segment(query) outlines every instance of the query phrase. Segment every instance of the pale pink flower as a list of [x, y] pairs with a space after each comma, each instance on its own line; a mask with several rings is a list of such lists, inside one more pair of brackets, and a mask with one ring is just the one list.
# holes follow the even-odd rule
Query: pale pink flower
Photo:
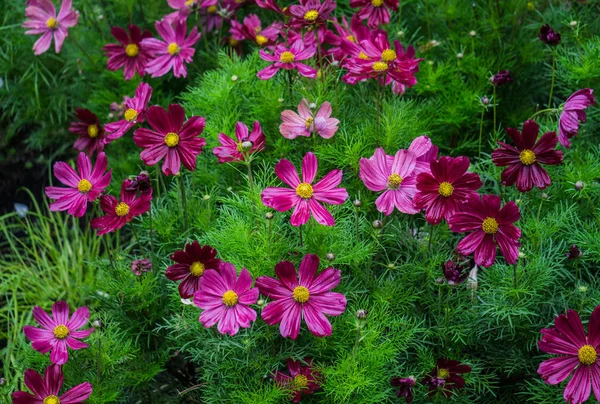
[[282, 124], [280, 126], [280, 131], [283, 136], [288, 139], [293, 139], [299, 136], [309, 137], [313, 132], [324, 138], [329, 139], [335, 134], [338, 129], [339, 120], [335, 118], [330, 118], [332, 111], [331, 106], [329, 102], [324, 102], [320, 107], [316, 115], [310, 110], [307, 99], [303, 99], [298, 106], [298, 113], [291, 110], [286, 110], [281, 113]]

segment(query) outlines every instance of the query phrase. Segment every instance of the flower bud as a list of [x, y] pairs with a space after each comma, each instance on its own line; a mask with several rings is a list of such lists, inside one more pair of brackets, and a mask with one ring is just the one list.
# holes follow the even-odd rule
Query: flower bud
[[100, 320], [97, 319], [92, 322], [92, 326], [95, 328], [102, 328], [104, 325], [104, 323]]
[[309, 108], [311, 109], [315, 109], [317, 107], [316, 103], [313, 102], [309, 104]]
[[572, 21], [568, 24], [572, 27], [574, 27], [578, 25], [578, 22], [576, 21]]
[[463, 53], [459, 53], [455, 56], [459, 59], [462, 59], [463, 57]]
[[475, 37], [477, 35], [476, 32], [477, 31], [471, 30], [469, 34], [471, 37]]
[[587, 286], [583, 285], [582, 285], [578, 287], [578, 291], [581, 293], [586, 293], [588, 290]]
[[236, 81], [238, 80], [238, 76], [237, 75], [233, 75], [232, 77], [231, 75], [231, 79], [232, 81]]
[[579, 258], [583, 256], [583, 252], [577, 245], [573, 244], [570, 249], [566, 256], [569, 260], [573, 260]]
[[266, 220], [270, 220], [273, 219], [274, 216], [273, 213], [269, 212], [266, 212], [264, 216]]
[[574, 186], [577, 191], [581, 191], [584, 187], [585, 185], [583, 181], [580, 180], [576, 182]]
[[481, 100], [480, 98], [482, 104], [485, 105], [489, 105], [490, 100], [489, 99], [488, 97], [484, 96], [482, 98], [481, 96]]
[[362, 205], [362, 204], [361, 200], [357, 199], [356, 198], [353, 202], [353, 205], [356, 207], [361, 207]]
[[380, 220], [376, 220], [372, 222], [372, 226], [377, 229], [380, 229], [383, 225], [383, 224]]
[[500, 71], [494, 75], [490, 78], [490, 82], [496, 87], [498, 87], [504, 85], [513, 81], [513, 79], [508, 70], [502, 70], [504, 71]]
[[207, 194], [208, 195], [204, 195], [203, 198], [203, 200], [207, 201], [210, 200], [211, 196]]
[[542, 199], [548, 199], [549, 197], [550, 196], [546, 193], [542, 193], [541, 196]]
[[330, 252], [326, 254], [326, 258], [328, 261], [332, 261], [335, 260], [335, 255], [332, 253]]
[[356, 315], [357, 319], [362, 320], [366, 319], [368, 315], [368, 311], [363, 309], [358, 309], [356, 313]]

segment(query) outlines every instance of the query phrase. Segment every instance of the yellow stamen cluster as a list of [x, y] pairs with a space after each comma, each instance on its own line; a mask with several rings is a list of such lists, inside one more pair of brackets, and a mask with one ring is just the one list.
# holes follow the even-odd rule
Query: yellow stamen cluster
[[534, 152], [528, 149], [522, 150], [519, 157], [522, 164], [526, 165], [530, 165], [536, 162], [536, 156]]
[[138, 112], [134, 109], [132, 108], [130, 108], [126, 110], [124, 114], [124, 117], [126, 121], [130, 122], [134, 121], [137, 117], [138, 116]]
[[214, 6], [209, 6], [207, 9], [208, 12], [211, 13], [215, 13], [217, 11], [217, 7], [213, 5]]
[[190, 7], [194, 4], [196, 0], [187, 0], [185, 3], [186, 6]]
[[190, 269], [190, 273], [194, 276], [199, 277], [197, 276], [202, 276], [205, 270], [205, 265], [201, 262], [196, 261], [191, 264]]
[[308, 383], [308, 377], [302, 374], [299, 374], [295, 376], [293, 382], [294, 386], [298, 388], [303, 388], [307, 387]]
[[309, 184], [304, 182], [299, 184], [296, 188], [296, 194], [302, 198], [307, 199], [311, 198], [314, 192], [313, 187]]
[[306, 12], [304, 16], [304, 19], [311, 22], [316, 20], [317, 19], [319, 15], [318, 11], [314, 10], [310, 10]]
[[498, 223], [496, 219], [491, 217], [488, 217], [483, 221], [482, 226], [482, 230], [487, 234], [493, 234], [497, 233], [498, 229]]
[[179, 53], [180, 51], [180, 47], [175, 43], [170, 43], [167, 48], [167, 52], [171, 55], [174, 55]]
[[368, 60], [369, 58], [365, 53], [361, 51], [360, 53], [359, 51], [359, 59], [364, 60]]
[[283, 63], [293, 63], [295, 59], [295, 57], [293, 53], [289, 51], [284, 51], [280, 56], [280, 61]]
[[388, 69], [388, 65], [386, 62], [378, 61], [374, 63], [373, 62], [372, 69], [379, 72], [380, 71], [385, 71]]
[[123, 202], [119, 202], [116, 206], [115, 208], [115, 212], [117, 216], [122, 217], [128, 214], [130, 209], [129, 205]]
[[98, 136], [99, 132], [99, 129], [97, 125], [95, 124], [90, 124], [87, 129], [88, 135], [90, 138], [94, 138]]
[[255, 36], [256, 43], [260, 46], [261, 46], [265, 44], [269, 41], [268, 38], [260, 34], [259, 34]]
[[87, 193], [88, 192], [92, 189], [92, 185], [89, 180], [85, 179], [81, 179], [79, 182], [77, 187], [79, 192], [83, 193]]
[[356, 40], [354, 36], [353, 35], [349, 35], [345, 38], [348, 40], [354, 43], [356, 43]]
[[312, 117], [308, 117], [305, 121], [306, 130], [307, 128], [308, 130], [313, 123], [314, 121], [314, 118]]
[[43, 404], [60, 404], [60, 400], [57, 396], [53, 395], [48, 395], [50, 396], [45, 397], [43, 401]]
[[308, 301], [310, 296], [310, 292], [309, 291], [306, 287], [302, 286], [297, 286], [293, 291], [293, 297], [296, 302], [300, 303], [304, 303]]
[[53, 331], [55, 338], [62, 339], [66, 338], [69, 334], [70, 332], [68, 328], [65, 325], [61, 324], [61, 325], [56, 326]]
[[392, 189], [398, 189], [400, 186], [403, 180], [403, 178], [399, 175], [395, 173], [392, 173], [388, 178], [388, 187]]
[[597, 352], [593, 346], [589, 345], [584, 345], [579, 349], [578, 354], [579, 361], [583, 364], [588, 366], [593, 364], [596, 362], [598, 353]]
[[126, 46], [125, 51], [127, 55], [127, 56], [132, 58], [137, 56], [139, 52], [139, 47], [135, 44], [131, 43]]
[[450, 374], [449, 370], [444, 368], [440, 368], [439, 370], [438, 368], [438, 377], [445, 379], [449, 377], [450, 375]]
[[164, 139], [164, 142], [167, 146], [171, 148], [177, 146], [179, 142], [179, 135], [173, 132], [168, 132]]
[[380, 7], [384, 4], [384, 0], [372, 0], [371, 2], [372, 6], [376, 7]]
[[387, 49], [382, 52], [381, 59], [386, 62], [390, 62], [395, 60], [397, 57], [397, 55], [395, 51], [391, 49]]
[[46, 24], [47, 28], [54, 29], [55, 29], [58, 27], [59, 23], [57, 19], [52, 17], [50, 17], [46, 22]]
[[449, 197], [453, 194], [454, 188], [449, 182], [443, 181], [445, 182], [440, 183], [438, 190], [439, 195], [443, 196], [444, 197]]
[[229, 45], [233, 47], [237, 46], [239, 44], [239, 40], [233, 38], [229, 38]]
[[226, 306], [231, 307], [237, 304], [238, 300], [238, 296], [237, 293], [232, 290], [228, 290], [223, 294], [222, 301]]

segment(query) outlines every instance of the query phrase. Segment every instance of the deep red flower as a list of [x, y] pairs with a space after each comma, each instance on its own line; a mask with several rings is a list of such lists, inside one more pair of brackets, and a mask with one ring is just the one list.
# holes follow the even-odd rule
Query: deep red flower
[[92, 393], [92, 385], [87, 382], [78, 385], [68, 390], [61, 395], [60, 391], [62, 387], [64, 378], [61, 366], [54, 364], [47, 367], [43, 379], [40, 374], [31, 369], [26, 370], [24, 376], [24, 382], [33, 394], [22, 391], [18, 391], [12, 394], [13, 404], [81, 404], [85, 402]]
[[92, 156], [94, 152], [102, 152], [105, 145], [105, 133], [103, 125], [99, 121], [97, 116], [88, 109], [81, 108], [77, 108], [75, 114], [79, 121], [75, 122], [72, 122], [69, 128], [69, 132], [79, 135], [79, 137], [75, 142], [73, 147], [80, 151], [87, 151], [88, 156]]
[[435, 367], [426, 375], [422, 381], [423, 384], [429, 386], [429, 396], [434, 396], [438, 391], [445, 397], [449, 399], [452, 393], [451, 390], [463, 388], [465, 385], [465, 380], [461, 375], [471, 372], [471, 367], [455, 360], [451, 360], [444, 358], [440, 358], [437, 362]]
[[513, 79], [511, 75], [509, 70], [502, 70], [504, 71], [500, 71], [491, 77], [490, 80], [493, 86], [498, 87], [504, 85], [513, 81]]
[[407, 404], [411, 404], [412, 402], [413, 394], [412, 389], [416, 382], [416, 378], [414, 376], [410, 376], [406, 378], [395, 377], [390, 380], [391, 385], [398, 388], [396, 392], [397, 397], [400, 398], [404, 397]]
[[318, 371], [313, 368], [311, 359], [304, 359], [306, 366], [302, 365], [302, 362], [296, 360], [288, 359], [287, 364], [289, 375], [282, 372], [276, 372], [273, 377], [278, 385], [282, 388], [290, 391], [292, 395], [292, 401], [295, 403], [301, 402], [302, 395], [311, 395], [314, 391], [319, 390], [322, 376]]
[[223, 260], [216, 258], [218, 252], [213, 248], [209, 246], [202, 246], [196, 241], [185, 245], [184, 250], [178, 250], [173, 253], [170, 258], [177, 263], [168, 267], [166, 271], [167, 278], [174, 281], [182, 280], [178, 287], [181, 298], [189, 298], [193, 296], [196, 291], [200, 289], [200, 281], [205, 271], [209, 269], [218, 271]]
[[151, 57], [150, 53], [140, 42], [144, 39], [153, 37], [147, 29], [142, 32], [138, 26], [132, 24], [128, 26], [129, 36], [123, 28], [117, 27], [111, 27], [111, 34], [116, 38], [119, 43], [112, 43], [104, 46], [103, 50], [108, 57], [107, 66], [109, 70], [116, 71], [123, 67], [124, 73], [124, 79], [129, 80], [133, 78], [136, 72], [141, 76], [144, 76], [147, 62]]
[[547, 23], [540, 28], [540, 32], [538, 38], [543, 42], [551, 46], [557, 46], [561, 42], [561, 38], [560, 33], [555, 32]]

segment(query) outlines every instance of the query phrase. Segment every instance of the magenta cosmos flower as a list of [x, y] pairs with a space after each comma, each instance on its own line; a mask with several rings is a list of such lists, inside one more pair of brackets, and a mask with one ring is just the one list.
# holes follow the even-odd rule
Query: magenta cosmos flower
[[546, 353], [561, 355], [542, 362], [537, 371], [546, 383], [553, 385], [559, 384], [565, 380], [572, 374], [574, 375], [567, 384], [563, 394], [565, 401], [571, 404], [580, 404], [587, 401], [590, 395], [590, 390], [593, 389], [596, 400], [600, 402], [600, 306], [596, 306], [588, 322], [588, 335], [586, 336], [581, 320], [577, 312], [573, 310], [568, 310], [566, 315], [561, 314], [555, 318], [555, 328], [549, 328], [541, 330], [542, 338], [538, 343], [539, 348]]
[[50, 47], [53, 37], [55, 44], [55, 52], [59, 53], [65, 39], [68, 35], [67, 29], [76, 25], [78, 21], [78, 13], [71, 8], [72, 3], [71, 0], [63, 0], [59, 13], [57, 16], [55, 7], [51, 0], [36, 0], [29, 3], [25, 10], [26, 21], [23, 24], [23, 28], [29, 28], [24, 34], [31, 35], [43, 34], [35, 43], [33, 47], [35, 56], [46, 52]]
[[295, 340], [299, 333], [301, 320], [303, 318], [310, 332], [317, 337], [324, 337], [332, 334], [332, 326], [325, 315], [338, 316], [344, 312], [346, 307], [346, 297], [342, 294], [330, 291], [341, 281], [341, 271], [330, 267], [317, 274], [320, 260], [318, 256], [309, 254], [304, 257], [300, 265], [298, 276], [292, 263], [288, 261], [279, 262], [274, 269], [278, 279], [264, 276], [257, 278], [257, 285], [261, 294], [275, 300], [267, 304], [262, 311], [262, 318], [270, 325], [280, 323], [280, 333], [284, 338], [289, 337]]
[[563, 158], [562, 151], [555, 150], [558, 140], [555, 132], [547, 132], [536, 142], [540, 126], [532, 120], [528, 120], [523, 125], [522, 133], [512, 127], [505, 130], [515, 144], [515, 147], [499, 141], [500, 147], [492, 152], [493, 163], [497, 166], [508, 166], [502, 173], [501, 177], [503, 185], [509, 186], [515, 184], [520, 193], [529, 191], [535, 186], [541, 189], [546, 188], [552, 182], [548, 174], [541, 164], [554, 165], [560, 164]]
[[390, 21], [390, 13], [388, 9], [398, 12], [399, 0], [350, 0], [350, 6], [354, 8], [362, 7], [361, 9], [357, 14], [361, 20], [366, 20], [369, 27], [373, 29], [377, 28], [381, 24], [388, 24]]
[[181, 298], [189, 298], [193, 296], [196, 291], [200, 289], [200, 281], [206, 270], [219, 270], [222, 260], [217, 258], [217, 251], [213, 248], [209, 246], [202, 246], [196, 241], [185, 245], [184, 250], [178, 250], [169, 257], [177, 263], [169, 266], [166, 271], [167, 278], [174, 281], [182, 280], [178, 287]]
[[186, 39], [187, 26], [185, 21], [176, 21], [172, 24], [165, 20], [155, 22], [156, 29], [162, 40], [154, 38], [145, 38], [140, 42], [141, 46], [145, 49], [152, 55], [152, 59], [146, 64], [146, 72], [151, 74], [154, 77], [161, 77], [173, 69], [174, 77], [186, 77], [187, 73], [185, 63], [191, 63], [195, 52], [194, 45], [200, 37], [200, 33], [197, 32], [197, 27], [194, 27]]
[[171, 104], [168, 109], [168, 113], [161, 107], [153, 106], [148, 109], [146, 116], [149, 124], [154, 130], [139, 128], [135, 130], [133, 140], [138, 146], [144, 148], [140, 156], [146, 165], [154, 165], [164, 158], [162, 170], [165, 175], [175, 175], [179, 173], [181, 164], [191, 171], [195, 170], [197, 155], [201, 153], [206, 143], [205, 139], [197, 136], [203, 132], [205, 125], [205, 117], [193, 116], [185, 122], [185, 111], [179, 104]]
[[92, 393], [92, 386], [88, 381], [78, 385], [68, 390], [60, 396], [60, 391], [62, 387], [64, 378], [61, 366], [54, 364], [47, 367], [43, 379], [40, 374], [31, 369], [26, 370], [24, 376], [24, 381], [26, 385], [32, 393], [17, 391], [12, 394], [13, 404], [83, 404], [89, 397]]
[[219, 163], [242, 161], [246, 161], [250, 159], [253, 154], [262, 150], [265, 145], [265, 136], [258, 121], [254, 121], [253, 129], [250, 134], [247, 126], [241, 122], [237, 122], [235, 130], [236, 141], [223, 133], [219, 133], [218, 138], [221, 145], [213, 149], [213, 152], [218, 158]]
[[54, 174], [60, 182], [67, 186], [67, 188], [51, 186], [46, 188], [45, 192], [48, 197], [55, 200], [49, 207], [51, 211], [66, 211], [70, 214], [76, 217], [82, 217], [85, 213], [87, 209], [87, 203], [95, 201], [110, 183], [112, 175], [112, 170], [105, 171], [108, 163], [104, 152], [98, 154], [95, 166], [92, 168], [91, 159], [83, 152], [79, 154], [77, 161], [78, 173], [66, 162], [58, 162], [54, 164]]
[[426, 209], [426, 220], [431, 224], [438, 224], [444, 219], [448, 220], [455, 212], [460, 211], [459, 207], [469, 196], [474, 194], [483, 184], [478, 174], [474, 173], [467, 173], [470, 163], [467, 157], [460, 157], [454, 158], [446, 156], [430, 162], [431, 173], [425, 172], [418, 175], [416, 185], [418, 191], [414, 198], [414, 204], [417, 209]]
[[305, 366], [298, 360], [287, 359], [288, 374], [277, 371], [273, 376], [278, 386], [283, 389], [290, 391], [292, 395], [292, 402], [297, 403], [301, 401], [303, 395], [310, 395], [320, 388], [322, 376], [317, 370], [313, 368], [311, 359], [304, 359], [303, 362], [307, 364]]
[[311, 134], [315, 133], [326, 139], [330, 138], [338, 131], [339, 120], [331, 117], [332, 110], [330, 102], [324, 102], [315, 115], [310, 109], [307, 99], [303, 99], [298, 106], [298, 113], [291, 110], [286, 110], [281, 113], [282, 124], [279, 126], [282, 136], [288, 139], [293, 139], [299, 136], [309, 137]]
[[235, 268], [232, 264], [225, 262], [220, 265], [219, 271], [207, 270], [202, 277], [199, 290], [194, 293], [194, 304], [204, 310], [198, 319], [206, 329], [218, 324], [217, 329], [222, 334], [236, 335], [240, 327], [249, 329], [251, 322], [256, 321], [256, 311], [248, 306], [256, 303], [259, 293], [258, 287], [252, 288], [252, 278], [249, 272], [243, 267], [238, 278]]
[[580, 122], [585, 122], [586, 118], [586, 114], [585, 109], [591, 105], [595, 105], [596, 101], [593, 93], [593, 89], [587, 88], [576, 91], [570, 96], [564, 104], [559, 120], [559, 140], [562, 146], [569, 149], [571, 146], [570, 138], [576, 136], [580, 126]]
[[331, 18], [331, 14], [335, 9], [336, 5], [334, 0], [325, 0], [322, 4], [320, 0], [300, 0], [300, 4], [289, 6], [289, 12], [292, 18], [290, 22], [291, 26], [298, 28], [313, 25], [321, 25]]
[[232, 20], [230, 31], [233, 39], [238, 41], [247, 40], [251, 41], [262, 47], [271, 46], [274, 44], [277, 39], [282, 28], [282, 24], [279, 22], [275, 22], [263, 30], [261, 26], [261, 22], [258, 16], [254, 14], [250, 14], [243, 19], [243, 24], [236, 20]]
[[302, 40], [296, 40], [289, 48], [282, 44], [277, 45], [273, 54], [268, 53], [262, 49], [260, 51], [260, 56], [262, 59], [274, 63], [256, 74], [262, 80], [267, 80], [273, 77], [280, 69], [289, 70], [297, 69], [300, 74], [308, 78], [315, 78], [317, 75], [317, 70], [299, 61], [305, 60], [311, 58], [316, 52], [316, 47], [312, 45], [306, 46]]
[[110, 123], [105, 126], [107, 133], [107, 140], [112, 141], [121, 137], [137, 124], [144, 122], [146, 112], [152, 93], [152, 88], [148, 83], [141, 82], [136, 89], [135, 96], [132, 98], [128, 98], [125, 102], [125, 110], [123, 114], [123, 119]]
[[69, 306], [64, 300], [53, 304], [51, 317], [40, 307], [36, 306], [33, 310], [34, 319], [44, 328], [42, 329], [30, 326], [23, 327], [24, 334], [32, 343], [33, 348], [43, 354], [51, 351], [50, 360], [54, 363], [60, 365], [65, 364], [68, 360], [68, 348], [75, 350], [86, 348], [89, 346], [78, 340], [87, 337], [94, 331], [93, 327], [86, 330], [78, 330], [88, 323], [89, 317], [89, 311], [87, 307], [79, 307], [69, 319]]
[[513, 224], [520, 219], [520, 212], [516, 204], [511, 201], [507, 203], [501, 209], [501, 202], [500, 197], [493, 195], [485, 195], [481, 198], [477, 194], [469, 196], [466, 204], [461, 206], [461, 211], [450, 217], [448, 221], [450, 228], [453, 232], [472, 232], [459, 242], [457, 249], [461, 254], [466, 255], [474, 254], [475, 263], [480, 266], [488, 267], [493, 264], [496, 256], [496, 244], [500, 249], [508, 264], [516, 263], [518, 256], [519, 239], [522, 231]]
[[115, 231], [131, 221], [136, 216], [138, 216], [146, 212], [150, 209], [152, 196], [152, 188], [138, 194], [135, 190], [130, 190], [133, 184], [132, 180], [127, 179], [122, 183], [120, 200], [111, 195], [102, 195], [100, 202], [100, 206], [105, 215], [91, 221], [92, 228], [97, 229], [99, 236]]
[[112, 72], [124, 68], [124, 79], [129, 80], [133, 78], [136, 72], [141, 76], [144, 76], [147, 62], [150, 57], [150, 53], [141, 43], [142, 39], [151, 38], [152, 34], [146, 30], [142, 32], [138, 26], [132, 24], [128, 26], [129, 36], [123, 28], [117, 27], [111, 27], [111, 34], [116, 38], [119, 43], [115, 44], [108, 44], [102, 48], [108, 58], [107, 66]]
[[318, 162], [313, 152], [308, 152], [303, 159], [302, 166], [302, 180], [301, 182], [295, 167], [289, 160], [285, 159], [280, 160], [275, 167], [275, 173], [279, 179], [292, 188], [269, 187], [262, 192], [261, 197], [264, 205], [281, 212], [294, 208], [291, 218], [291, 224], [296, 227], [307, 223], [312, 214], [318, 223], [332, 227], [335, 223], [333, 216], [318, 202], [340, 205], [349, 197], [345, 188], [336, 188], [342, 181], [342, 171], [337, 169], [330, 172], [313, 186], [312, 184], [316, 176], [318, 166]]
[[104, 128], [100, 123], [97, 116], [88, 109], [81, 108], [77, 108], [75, 114], [79, 121], [75, 122], [72, 122], [69, 128], [69, 132], [79, 135], [79, 137], [74, 144], [74, 148], [80, 151], [87, 151], [87, 154], [91, 156], [95, 152], [101, 153], [105, 144], [105, 133]]

